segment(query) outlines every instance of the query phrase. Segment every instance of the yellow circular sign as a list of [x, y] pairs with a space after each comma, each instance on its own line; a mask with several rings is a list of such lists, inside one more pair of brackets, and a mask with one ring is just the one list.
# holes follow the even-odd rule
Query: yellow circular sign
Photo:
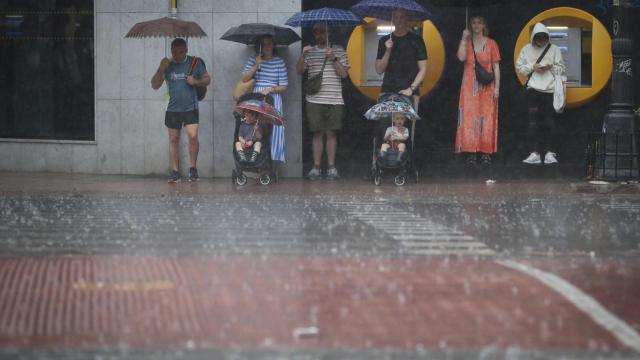
[[[377, 100], [380, 92], [380, 86], [367, 86], [366, 73], [365, 31], [367, 27], [376, 26], [375, 19], [369, 18], [365, 18], [366, 25], [362, 25], [355, 27], [350, 37], [347, 48], [347, 52], [351, 66], [349, 70], [349, 76], [356, 87], [364, 94], [373, 100]], [[427, 70], [427, 74], [420, 88], [420, 92], [423, 96], [429, 94], [436, 85], [442, 76], [445, 63], [445, 55], [444, 44], [440, 33], [431, 21], [426, 21], [422, 23], [423, 37], [428, 55]]]
[[[610, 78], [613, 64], [611, 42], [611, 37], [603, 24], [592, 15], [582, 10], [569, 7], [558, 7], [543, 12], [531, 19], [524, 28], [517, 39], [514, 54], [514, 67], [517, 61], [520, 51], [530, 40], [532, 30], [534, 25], [539, 22], [543, 23], [547, 26], [553, 26], [574, 27], [591, 30], [592, 34], [591, 41], [582, 44], [582, 51], [590, 52], [592, 57], [591, 74], [591, 86], [567, 87], [567, 108], [575, 108], [583, 105], [591, 101], [603, 90]], [[516, 71], [520, 82], [524, 85], [527, 78]]]

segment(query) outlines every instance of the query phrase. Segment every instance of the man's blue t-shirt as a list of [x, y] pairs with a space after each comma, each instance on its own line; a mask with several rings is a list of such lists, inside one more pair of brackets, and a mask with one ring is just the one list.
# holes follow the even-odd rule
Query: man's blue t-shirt
[[[196, 88], [187, 84], [186, 80], [193, 58], [192, 56], [187, 56], [184, 62], [180, 63], [171, 60], [169, 65], [164, 74], [167, 85], [169, 99], [167, 107], [167, 112], [186, 112], [198, 109], [198, 104]], [[206, 69], [203, 61], [199, 59], [196, 66], [191, 75], [197, 80], [205, 73]]]

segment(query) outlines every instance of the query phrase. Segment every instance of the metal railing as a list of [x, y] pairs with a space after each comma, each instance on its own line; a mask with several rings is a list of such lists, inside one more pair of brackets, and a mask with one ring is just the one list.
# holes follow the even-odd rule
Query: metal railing
[[640, 137], [640, 133], [618, 133], [614, 134], [599, 133], [595, 134], [589, 134], [586, 152], [586, 176], [588, 180], [602, 180], [613, 181], [640, 180], [640, 173], [639, 169], [640, 159], [637, 142]]

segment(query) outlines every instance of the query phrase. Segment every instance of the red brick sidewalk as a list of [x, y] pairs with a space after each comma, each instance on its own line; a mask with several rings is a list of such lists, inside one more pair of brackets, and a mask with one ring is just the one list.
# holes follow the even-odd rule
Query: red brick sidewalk
[[618, 341], [563, 298], [536, 280], [488, 261], [450, 261], [442, 259], [409, 258], [404, 259], [296, 257], [113, 257], [45, 257], [0, 259], [0, 346], [122, 346], [141, 347], [193, 345], [198, 348], [251, 348], [263, 346], [294, 348], [444, 348], [517, 347], [529, 349], [607, 351], [625, 349]]

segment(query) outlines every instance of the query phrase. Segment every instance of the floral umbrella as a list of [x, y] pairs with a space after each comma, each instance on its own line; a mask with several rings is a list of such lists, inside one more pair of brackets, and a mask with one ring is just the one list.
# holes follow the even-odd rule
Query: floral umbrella
[[250, 99], [239, 102], [236, 106], [234, 110], [235, 112], [242, 113], [245, 111], [253, 111], [259, 114], [258, 121], [264, 123], [268, 123], [281, 126], [284, 126], [285, 120], [280, 112], [271, 105], [265, 101], [257, 99]]
[[389, 100], [377, 104], [372, 107], [366, 112], [364, 116], [369, 120], [373, 120], [375, 121], [383, 119], [387, 119], [394, 113], [403, 113], [408, 119], [413, 121], [421, 119], [411, 105], [404, 101]]

